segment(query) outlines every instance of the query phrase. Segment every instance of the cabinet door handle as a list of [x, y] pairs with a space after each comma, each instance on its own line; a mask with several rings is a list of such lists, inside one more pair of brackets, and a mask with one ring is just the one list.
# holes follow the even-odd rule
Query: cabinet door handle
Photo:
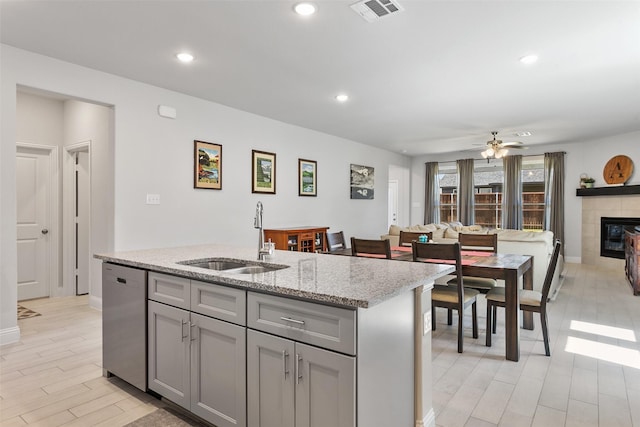
[[187, 329], [187, 333], [185, 336], [184, 327], [188, 322], [186, 321], [188, 320], [182, 319], [181, 322], [181, 341], [184, 342], [184, 339], [188, 337], [188, 335], [189, 331]]
[[296, 384], [300, 384], [300, 382], [302, 379], [302, 372], [300, 368], [300, 364], [302, 361], [302, 357], [298, 354], [296, 354]]
[[285, 349], [282, 351], [283, 369], [283, 375], [285, 381], [288, 373], [289, 375], [289, 371], [287, 369], [287, 359], [289, 356]]
[[190, 320], [189, 323], [189, 332], [190, 340], [193, 341], [197, 339], [195, 332], [192, 332], [192, 328], [196, 327], [197, 325], [194, 321], [193, 324]]
[[293, 323], [301, 325], [304, 325], [305, 323], [304, 321], [290, 318], [288, 317], [280, 317], [280, 319], [284, 321]]

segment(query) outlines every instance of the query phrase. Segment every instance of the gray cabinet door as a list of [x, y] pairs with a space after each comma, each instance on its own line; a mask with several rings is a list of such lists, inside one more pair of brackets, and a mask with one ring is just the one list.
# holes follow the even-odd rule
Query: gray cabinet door
[[293, 361], [295, 357], [293, 341], [251, 330], [247, 330], [247, 385], [248, 427], [294, 427], [295, 419], [295, 398], [294, 393], [295, 375]]
[[297, 342], [295, 359], [296, 369], [296, 427], [330, 426], [335, 427], [356, 427], [355, 412], [355, 358], [302, 344]]
[[219, 427], [246, 426], [246, 328], [197, 314], [191, 312], [191, 412], [214, 424]]
[[189, 331], [189, 312], [153, 301], [148, 301], [148, 353], [149, 357], [148, 372], [149, 388], [186, 409], [190, 409], [190, 389], [189, 385], [190, 377], [190, 367], [189, 352], [190, 348]]

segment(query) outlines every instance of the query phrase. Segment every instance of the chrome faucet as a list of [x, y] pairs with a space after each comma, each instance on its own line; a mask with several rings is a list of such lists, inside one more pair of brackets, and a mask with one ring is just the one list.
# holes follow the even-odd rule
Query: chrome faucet
[[265, 247], [264, 236], [263, 223], [262, 219], [263, 213], [263, 204], [259, 201], [256, 207], [256, 214], [254, 220], [254, 228], [259, 229], [258, 246], [258, 260], [264, 260], [265, 255], [273, 255], [273, 250], [271, 245]]

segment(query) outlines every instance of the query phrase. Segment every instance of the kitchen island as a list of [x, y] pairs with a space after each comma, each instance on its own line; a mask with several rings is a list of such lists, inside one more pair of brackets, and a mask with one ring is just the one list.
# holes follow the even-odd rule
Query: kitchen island
[[[277, 425], [297, 427], [307, 425], [358, 426], [412, 426], [435, 425], [431, 396], [430, 290], [435, 279], [453, 271], [452, 266], [282, 251], [277, 251], [267, 262], [257, 262], [255, 249], [222, 245], [201, 245], [94, 255], [105, 263], [146, 271], [148, 275], [148, 380], [149, 388], [221, 427], [227, 425]], [[236, 261], [276, 268], [270, 271], [240, 274], [237, 270], [213, 270], [189, 265], [210, 259]], [[172, 342], [162, 328], [171, 329], [173, 324], [178, 332], [177, 342]], [[176, 354], [182, 355], [186, 366], [176, 369]], [[169, 359], [172, 344], [177, 349]]]

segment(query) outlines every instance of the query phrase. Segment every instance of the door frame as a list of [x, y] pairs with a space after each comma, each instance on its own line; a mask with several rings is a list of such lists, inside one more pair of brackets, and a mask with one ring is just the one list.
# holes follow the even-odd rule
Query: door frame
[[[75, 214], [75, 153], [81, 151], [87, 151], [89, 156], [89, 212], [87, 220], [89, 233], [88, 240], [89, 250], [92, 246], [91, 219], [92, 215], [91, 200], [91, 192], [92, 170], [91, 139], [70, 145], [64, 146], [63, 173], [63, 229], [65, 230], [62, 244], [63, 248], [63, 281], [66, 285], [63, 290], [65, 296], [75, 295], [75, 252], [76, 248], [75, 237], [75, 226], [74, 222]], [[90, 261], [87, 269], [89, 282], [89, 295], [93, 294], [91, 281], [92, 275], [92, 264]]]
[[59, 203], [60, 185], [58, 155], [58, 147], [47, 145], [22, 142], [16, 142], [16, 157], [20, 148], [47, 151], [49, 156], [49, 168], [50, 174], [49, 178], [50, 186], [48, 195], [50, 208], [48, 213], [49, 245], [49, 297], [57, 296], [61, 296], [61, 283], [59, 279], [60, 261], [59, 247], [60, 241]]

